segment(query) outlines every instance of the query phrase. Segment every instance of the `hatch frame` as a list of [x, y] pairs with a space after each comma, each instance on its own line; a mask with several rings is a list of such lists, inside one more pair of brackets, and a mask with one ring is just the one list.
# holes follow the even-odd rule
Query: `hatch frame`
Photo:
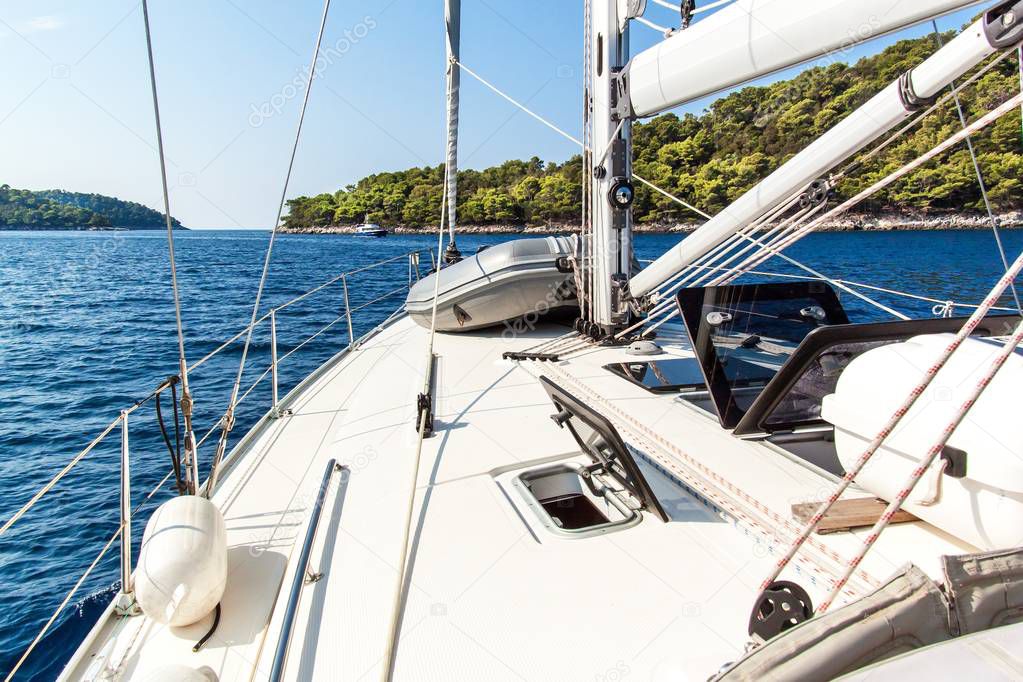
[[[610, 420], [545, 376], [541, 376], [539, 380], [558, 412], [552, 415], [552, 420], [560, 427], [568, 429], [580, 448], [580, 452], [592, 458], [595, 464], [602, 465], [603, 473], [609, 475], [628, 490], [640, 504], [640, 508], [650, 512], [666, 523], [669, 519], [656, 496], [640, 470], [629, 449]], [[582, 438], [572, 419], [577, 419], [599, 435], [609, 453]]]

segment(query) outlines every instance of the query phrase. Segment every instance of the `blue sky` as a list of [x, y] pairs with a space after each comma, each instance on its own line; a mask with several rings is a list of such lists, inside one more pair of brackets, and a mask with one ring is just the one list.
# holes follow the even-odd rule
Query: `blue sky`
[[[292, 84], [308, 63], [322, 7], [320, 0], [150, 0], [173, 213], [191, 227], [269, 227], [275, 215], [301, 100]], [[31, 189], [59, 188], [112, 195], [160, 207], [161, 197], [139, 0], [9, 1], [0, 4], [0, 59], [5, 84], [0, 90], [0, 183]], [[443, 0], [383, 0], [359, 3], [334, 0], [324, 43], [339, 55], [315, 83], [289, 196], [334, 190], [369, 173], [439, 163], [443, 153]], [[582, 0], [463, 0], [463, 62], [575, 135], [579, 130]], [[512, 158], [566, 159], [578, 149], [463, 75], [461, 166], [481, 168]], [[905, 36], [927, 33], [927, 25], [853, 49], [846, 59], [855, 60]], [[661, 36], [641, 26], [633, 29], [633, 51], [652, 45]], [[651, 3], [646, 16], [660, 24], [671, 24], [672, 13]], [[975, 11], [967, 11], [939, 20], [942, 30], [961, 26]], [[683, 110], [701, 111], [710, 100], [691, 104]]]

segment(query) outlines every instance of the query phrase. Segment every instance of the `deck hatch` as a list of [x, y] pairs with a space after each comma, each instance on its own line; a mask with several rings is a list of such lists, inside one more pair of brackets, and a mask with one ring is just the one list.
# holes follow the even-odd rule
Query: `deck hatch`
[[678, 393], [698, 391], [704, 391], [705, 386], [698, 362], [695, 358], [672, 358], [668, 359], [647, 360], [613, 363], [603, 366], [609, 371], [653, 393]]
[[563, 537], [584, 538], [626, 528], [639, 523], [642, 517], [632, 495], [607, 475], [600, 464], [588, 465], [575, 461], [568, 461], [526, 471], [515, 478], [513, 484], [542, 523], [550, 532]]
[[650, 511], [666, 522], [668, 518], [615, 427], [603, 416], [546, 377], [540, 377], [541, 384], [550, 397], [557, 411], [551, 418], [560, 426], [568, 429], [584, 453], [591, 457], [594, 464], [585, 470], [590, 475], [605, 476], [617, 482], [632, 497], [638, 502], [640, 508]]

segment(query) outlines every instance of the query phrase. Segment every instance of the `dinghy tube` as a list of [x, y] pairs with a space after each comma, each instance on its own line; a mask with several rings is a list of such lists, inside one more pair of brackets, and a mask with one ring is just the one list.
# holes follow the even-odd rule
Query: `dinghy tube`
[[421, 327], [430, 328], [436, 279], [439, 278], [436, 330], [444, 332], [467, 332], [521, 320], [532, 322], [553, 313], [571, 314], [578, 309], [574, 280], [568, 260], [575, 250], [575, 237], [547, 237], [514, 240], [485, 249], [422, 279], [411, 288], [406, 303], [406, 312]]

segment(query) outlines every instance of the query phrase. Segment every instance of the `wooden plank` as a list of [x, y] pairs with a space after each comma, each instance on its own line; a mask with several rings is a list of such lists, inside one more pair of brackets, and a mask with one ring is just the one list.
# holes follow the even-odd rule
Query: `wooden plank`
[[[816, 533], [822, 535], [873, 526], [883, 513], [888, 503], [878, 498], [857, 498], [840, 500], [834, 504], [818, 525]], [[821, 504], [812, 502], [792, 505], [791, 511], [794, 518], [803, 523], [808, 522]], [[901, 509], [892, 519], [891, 523], [904, 523], [920, 520], [912, 514]]]

